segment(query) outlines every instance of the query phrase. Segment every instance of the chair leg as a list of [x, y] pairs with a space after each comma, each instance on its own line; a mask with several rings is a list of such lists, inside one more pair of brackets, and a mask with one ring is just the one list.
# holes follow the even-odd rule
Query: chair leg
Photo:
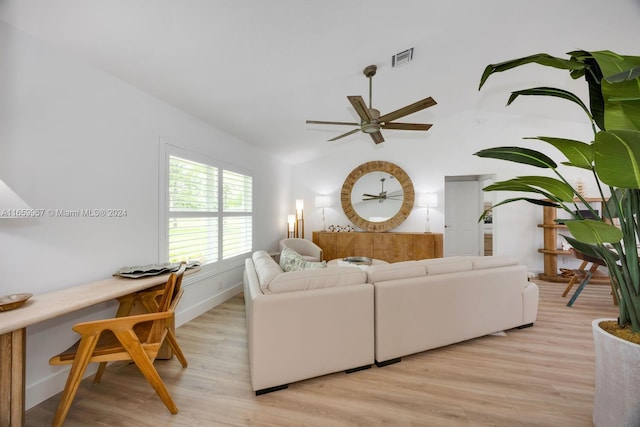
[[172, 330], [167, 328], [167, 334], [165, 338], [168, 341], [169, 345], [173, 351], [180, 362], [183, 368], [185, 368], [189, 365], [182, 351]]
[[570, 280], [567, 286], [562, 294], [562, 297], [566, 297], [574, 285], [577, 280], [578, 277], [575, 273]]
[[[564, 291], [562, 295], [562, 297], [566, 297], [576, 282], [578, 278], [576, 274], [574, 273], [573, 277], [572, 277]], [[588, 262], [583, 260], [578, 270], [585, 270], [588, 264]]]
[[173, 414], [177, 414], [178, 410], [177, 406], [171, 397], [154, 366], [152, 361], [142, 347], [135, 334], [130, 330], [115, 333], [116, 335], [131, 357], [133, 361], [150, 384], [154, 389], [169, 411]]
[[73, 361], [61, 399], [52, 423], [52, 427], [61, 427], [68, 413], [92, 354], [97, 342], [98, 336], [87, 336], [82, 338], [75, 357]]
[[[118, 298], [119, 304], [118, 310], [116, 313], [115, 317], [121, 317], [128, 316], [132, 309], [134, 303], [136, 299], [136, 295], [135, 293], [129, 294], [122, 297]], [[107, 362], [100, 362], [97, 370], [93, 380], [94, 385], [100, 382], [107, 365]]]
[[99, 383], [107, 365], [107, 362], [100, 362], [100, 363], [96, 372], [93, 380], [93, 384], [97, 384]]

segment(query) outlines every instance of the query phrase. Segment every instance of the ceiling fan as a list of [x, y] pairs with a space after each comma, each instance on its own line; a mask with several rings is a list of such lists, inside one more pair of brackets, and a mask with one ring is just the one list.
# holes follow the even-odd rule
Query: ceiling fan
[[372, 108], [372, 78], [376, 73], [377, 69], [377, 65], [369, 65], [363, 71], [364, 75], [369, 79], [369, 105], [368, 107], [361, 96], [346, 96], [361, 119], [361, 123], [307, 120], [307, 124], [351, 125], [360, 127], [329, 140], [334, 141], [355, 133], [361, 131], [370, 135], [373, 141], [378, 144], [385, 141], [379, 129], [426, 131], [431, 128], [432, 124], [401, 123], [392, 121], [437, 104], [433, 98], [429, 97], [389, 113], [381, 116], [379, 110]]

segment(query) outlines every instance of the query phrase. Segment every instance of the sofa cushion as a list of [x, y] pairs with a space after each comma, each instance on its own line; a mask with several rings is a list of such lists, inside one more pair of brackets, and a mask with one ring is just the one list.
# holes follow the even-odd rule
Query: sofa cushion
[[387, 264], [380, 264], [368, 266], [366, 270], [368, 277], [368, 281], [372, 283], [390, 280], [414, 277], [425, 276], [427, 273], [424, 265], [417, 261], [404, 261]]
[[334, 267], [330, 268], [326, 268], [287, 272], [282, 273], [276, 276], [267, 286], [268, 292], [274, 293], [298, 291], [324, 288], [345, 286], [363, 284], [367, 282], [367, 275], [365, 271], [355, 267]]
[[253, 263], [259, 280], [260, 287], [264, 294], [267, 289], [268, 284], [279, 274], [283, 272], [282, 268], [275, 261], [266, 251], [261, 250], [255, 252], [252, 256]]
[[326, 261], [317, 262], [309, 261], [305, 259], [298, 253], [292, 249], [284, 246], [280, 254], [280, 258], [279, 262], [281, 267], [283, 271], [288, 272], [305, 270], [310, 269], [325, 268], [327, 264], [326, 265]]
[[431, 276], [432, 275], [445, 274], [473, 270], [473, 266], [472, 259], [467, 257], [452, 257], [450, 258], [444, 258], [430, 259], [418, 261], [426, 267], [427, 274]]
[[513, 257], [503, 256], [486, 256], [484, 257], [478, 257], [472, 260], [473, 265], [473, 269], [476, 270], [516, 265], [518, 264], [518, 259]]

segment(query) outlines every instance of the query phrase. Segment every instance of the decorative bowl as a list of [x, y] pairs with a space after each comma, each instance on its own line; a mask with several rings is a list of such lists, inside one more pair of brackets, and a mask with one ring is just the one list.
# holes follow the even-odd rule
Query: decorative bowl
[[34, 295], [30, 293], [20, 293], [18, 294], [13, 294], [0, 297], [0, 312], [15, 309], [23, 305], [27, 300]]

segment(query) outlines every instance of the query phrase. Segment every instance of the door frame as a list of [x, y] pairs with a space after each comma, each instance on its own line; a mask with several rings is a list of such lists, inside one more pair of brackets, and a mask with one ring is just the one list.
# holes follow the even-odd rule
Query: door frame
[[[447, 182], [458, 182], [471, 181], [478, 182], [479, 192], [478, 200], [479, 204], [478, 208], [479, 212], [483, 212], [485, 208], [485, 203], [495, 204], [495, 192], [483, 192], [481, 189], [496, 181], [496, 174], [479, 174], [477, 175], [452, 175], [444, 177], [445, 187], [444, 196], [445, 200], [444, 204], [445, 208], [444, 217], [444, 243], [447, 239], [446, 238], [448, 218], [446, 210], [446, 198], [451, 196], [451, 194], [447, 195]], [[476, 228], [477, 234], [477, 242], [480, 254], [478, 255], [484, 255], [484, 235], [488, 227], [482, 223], [478, 223]], [[496, 246], [497, 242], [496, 233], [497, 229], [496, 225], [497, 221], [495, 210], [492, 214], [492, 222], [490, 228], [492, 236], [492, 253], [496, 253]], [[445, 244], [444, 252], [446, 255], [446, 243]]]

